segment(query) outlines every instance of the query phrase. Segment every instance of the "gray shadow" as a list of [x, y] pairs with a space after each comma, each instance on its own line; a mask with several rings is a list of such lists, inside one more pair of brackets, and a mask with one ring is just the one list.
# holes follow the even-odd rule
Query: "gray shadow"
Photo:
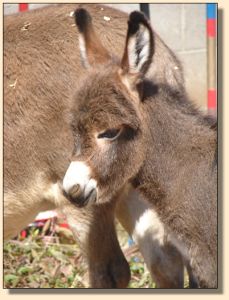
[[224, 191], [223, 172], [224, 174], [223, 165], [224, 156], [223, 149], [223, 122], [224, 124], [223, 115], [224, 108], [223, 93], [223, 73], [224, 75], [223, 67], [224, 65], [223, 60], [224, 56], [223, 41], [223, 37], [224, 13], [222, 9], [219, 9], [218, 12], [217, 48], [217, 104], [218, 126], [218, 289], [223, 293], [223, 285], [224, 287], [223, 276], [224, 272], [223, 267], [224, 266], [223, 261], [224, 254], [223, 247], [223, 210], [224, 212], [223, 205], [223, 189]]
[[134, 289], [136, 288], [128, 289], [60, 289], [56, 288], [58, 289], [10, 289], [9, 291], [9, 295], [22, 295], [45, 294], [58, 294], [56, 295], [63, 294], [117, 294], [170, 294], [168, 295], [177, 294], [181, 294], [185, 295], [194, 294], [221, 294], [218, 289], [163, 289]]

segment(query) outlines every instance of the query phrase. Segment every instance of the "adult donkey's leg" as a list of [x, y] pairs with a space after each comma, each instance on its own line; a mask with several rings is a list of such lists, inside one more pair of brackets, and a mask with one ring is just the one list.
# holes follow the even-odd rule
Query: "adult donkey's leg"
[[137, 244], [141, 253], [152, 276], [157, 285], [158, 288], [184, 288], [184, 265], [182, 256], [178, 250], [166, 239], [166, 233], [163, 225], [148, 204], [136, 191], [127, 187], [125, 191], [120, 195], [116, 210], [116, 215], [123, 226], [132, 237]]
[[64, 214], [67, 216], [67, 220], [72, 229], [77, 240], [88, 263], [89, 269], [89, 274], [90, 286], [94, 288], [124, 288], [128, 285], [130, 278], [129, 266], [122, 252], [117, 239], [114, 222], [114, 210], [115, 206], [114, 203], [105, 203], [107, 204], [96, 206], [89, 206], [88, 208], [72, 209], [72, 206], [65, 206], [63, 209]]

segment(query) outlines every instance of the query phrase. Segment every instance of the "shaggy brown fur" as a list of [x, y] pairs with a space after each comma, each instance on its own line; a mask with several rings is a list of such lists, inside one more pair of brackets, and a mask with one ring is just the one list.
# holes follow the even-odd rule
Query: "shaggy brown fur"
[[[81, 66], [79, 59], [78, 41], [73, 19], [69, 15], [78, 5], [57, 5], [18, 15], [9, 16], [4, 18], [4, 237], [8, 238], [13, 236], [34, 219], [37, 213], [42, 210], [51, 209], [61, 206], [69, 221], [73, 226], [73, 230], [88, 258], [91, 286], [107, 288], [112, 287], [126, 287], [129, 280], [129, 269], [116, 238], [113, 219], [114, 209], [108, 203], [99, 208], [92, 207], [81, 210], [75, 208], [69, 203], [55, 196], [51, 186], [63, 178], [71, 157], [74, 141], [72, 134], [66, 121], [72, 92], [79, 83], [79, 79], [85, 72]], [[111, 8], [94, 5], [84, 5], [93, 16], [95, 31], [102, 37], [102, 41], [105, 46], [112, 49], [115, 53], [119, 53], [123, 47], [127, 25], [127, 15]], [[183, 79], [181, 67], [176, 58], [156, 35], [155, 40], [155, 62], [148, 71], [148, 77], [153, 78], [155, 82], [162, 82], [176, 89], [183, 87]], [[158, 278], [158, 286], [165, 287], [175, 287], [182, 286], [182, 282], [177, 285]], [[127, 139], [132, 139], [133, 131], [130, 127], [127, 131]], [[105, 14], [111, 16], [111, 20], [108, 24], [103, 18]], [[172, 266], [171, 270], [166, 269], [162, 272], [171, 274], [176, 266]], [[25, 22], [27, 30], [23, 29]], [[135, 123], [134, 117], [131, 123]]]
[[[178, 84], [173, 86], [164, 80], [157, 79], [150, 81], [144, 79], [143, 75], [147, 70], [144, 66], [149, 66], [153, 53], [152, 48], [154, 36], [150, 27], [139, 13], [131, 13], [129, 27], [124, 54], [121, 66], [114, 61], [108, 60], [106, 65], [99, 65], [95, 68], [91, 68], [81, 84], [73, 100], [72, 107], [72, 119], [71, 123], [74, 135], [77, 139], [77, 143], [81, 143], [81, 155], [72, 159], [85, 161], [92, 171], [92, 178], [96, 179], [98, 186], [98, 202], [106, 202], [126, 183], [131, 182], [151, 204], [166, 227], [169, 236], [175, 236], [178, 243], [183, 245], [200, 287], [217, 288], [217, 164], [216, 160], [217, 138], [213, 123], [208, 117], [204, 117], [190, 102], [182, 85]], [[142, 46], [146, 40], [140, 32], [142, 26], [149, 31], [149, 40], [150, 48], [145, 57], [145, 62], [138, 73], [137, 69]], [[115, 140], [101, 142], [100, 133], [109, 130], [122, 128], [121, 134]], [[136, 56], [136, 71], [128, 69], [130, 58]], [[157, 63], [158, 55], [153, 56], [153, 65]], [[93, 42], [86, 51], [92, 53]], [[135, 48], [131, 45], [135, 38]], [[125, 54], [128, 48], [129, 56]]]
[[[71, 157], [73, 146], [73, 140], [71, 132], [64, 118], [72, 90], [76, 86], [79, 77], [84, 72], [79, 59], [76, 29], [72, 25], [75, 21], [68, 15], [78, 6], [74, 5], [58, 5], [4, 18], [4, 235], [5, 239], [12, 237], [33, 220], [39, 211], [56, 208], [57, 202], [49, 192], [49, 187], [63, 177]], [[89, 264], [90, 286], [97, 288], [126, 287], [130, 279], [129, 267], [119, 246], [115, 232], [114, 221], [114, 209], [106, 209], [107, 205], [100, 209], [94, 208], [87, 209], [87, 213], [74, 207], [68, 202], [63, 204], [61, 199], [61, 205], [88, 260]], [[122, 26], [126, 28], [126, 15], [106, 7], [105, 11], [113, 16], [117, 27], [115, 48], [123, 41]], [[87, 5], [93, 15], [97, 15], [97, 25], [101, 32], [105, 30], [101, 22], [102, 12], [99, 6], [93, 5]], [[114, 44], [110, 35], [104, 34], [104, 39], [107, 45]], [[21, 30], [26, 22], [30, 24], [27, 30]], [[97, 219], [101, 221], [106, 226], [101, 226]], [[121, 15], [122, 22], [117, 18]], [[108, 234], [103, 234], [105, 229]], [[101, 248], [101, 236], [103, 246]]]

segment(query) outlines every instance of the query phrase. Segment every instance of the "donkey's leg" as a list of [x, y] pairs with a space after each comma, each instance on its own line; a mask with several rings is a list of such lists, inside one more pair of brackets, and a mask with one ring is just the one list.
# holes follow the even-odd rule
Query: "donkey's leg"
[[130, 278], [130, 273], [129, 266], [122, 252], [117, 239], [114, 221], [115, 205], [116, 201], [111, 201], [107, 203], [99, 205], [89, 205], [84, 208], [78, 208], [65, 197], [62, 194], [61, 184], [59, 184], [49, 186], [45, 194], [45, 198], [51, 202], [57, 207], [66, 215], [68, 223], [72, 229], [74, 235], [78, 242], [87, 261], [88, 266], [90, 286], [94, 288], [124, 288], [128, 285]]
[[147, 266], [151, 274], [156, 283], [158, 288], [184, 288], [184, 267], [183, 258], [177, 248], [167, 241], [165, 231], [163, 226], [156, 214], [149, 206], [147, 202], [142, 199], [138, 193], [132, 189], [127, 188], [125, 192], [120, 195], [116, 210], [116, 216], [124, 227], [133, 238], [138, 245], [139, 249], [143, 256]]
[[189, 288], [198, 288], [199, 286], [197, 280], [194, 275], [193, 272], [192, 268], [191, 267], [189, 261], [186, 265], [187, 271], [189, 275]]
[[114, 223], [114, 203], [105, 203], [107, 204], [96, 206], [90, 206], [86, 208], [74, 209], [71, 206], [65, 205], [62, 210], [67, 217], [67, 220], [73, 231], [75, 236], [78, 241], [88, 263], [89, 269], [89, 274], [90, 286], [94, 288], [126, 288], [130, 279], [130, 275], [129, 266], [122, 252], [117, 239]]

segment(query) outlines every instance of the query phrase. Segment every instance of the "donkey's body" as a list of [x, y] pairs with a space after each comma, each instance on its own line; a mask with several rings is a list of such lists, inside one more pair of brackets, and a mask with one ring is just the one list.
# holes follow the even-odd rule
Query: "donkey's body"
[[[61, 207], [67, 218], [89, 261], [90, 280], [93, 287], [125, 287], [129, 279], [129, 269], [118, 244], [114, 226], [114, 205], [107, 203], [100, 207], [92, 207], [85, 209], [77, 209], [60, 194], [58, 181], [63, 178], [71, 157], [74, 141], [71, 131], [66, 121], [68, 117], [69, 103], [72, 93], [84, 71], [80, 64], [76, 31], [69, 13], [74, 10], [77, 5], [62, 5], [43, 9], [15, 16], [5, 17], [4, 30], [4, 235], [6, 239], [15, 235], [32, 220], [41, 210], [52, 209]], [[151, 223], [149, 231], [153, 234], [142, 236], [138, 240], [138, 233], [134, 230], [136, 224], [144, 223], [144, 218], [139, 222], [140, 217], [148, 207], [142, 201], [135, 199], [141, 207], [140, 215], [136, 215], [127, 208], [123, 217], [124, 207], [121, 201], [119, 209], [122, 213], [122, 222], [130, 233], [134, 233], [135, 238], [140, 246], [147, 254], [145, 256], [148, 266], [155, 278], [159, 287], [182, 287], [182, 266], [175, 266], [178, 260], [181, 265], [183, 259], [179, 258], [172, 263], [170, 268], [157, 262], [155, 256], [163, 257], [164, 250], [154, 240], [153, 235], [154, 229]], [[88, 10], [95, 16], [95, 26], [102, 36], [104, 44], [119, 53], [123, 45], [127, 18], [125, 14], [109, 8], [92, 5], [87, 5]], [[149, 70], [149, 76], [159, 82], [163, 82], [177, 88], [183, 85], [183, 78], [179, 63], [169, 49], [157, 38], [155, 54], [157, 58], [163, 50], [164, 56], [162, 60], [158, 59], [156, 64]], [[110, 24], [105, 22], [103, 17], [107, 13], [111, 18]], [[160, 270], [160, 275], [154, 272], [157, 265]], [[111, 31], [107, 31], [107, 26], [111, 26]], [[128, 225], [126, 219], [132, 220]], [[174, 275], [174, 269], [178, 274]]]
[[[4, 239], [12, 237], [31, 222], [40, 211], [48, 209], [54, 209], [61, 206], [88, 260], [91, 286], [107, 288], [114, 287], [126, 287], [129, 280], [129, 267], [122, 253], [116, 237], [114, 223], [114, 208], [105, 206], [99, 209], [91, 208], [86, 211], [75, 208], [59, 194], [58, 180], [62, 178], [68, 165], [73, 147], [73, 141], [71, 132], [65, 121], [65, 115], [72, 89], [84, 71], [80, 62], [77, 46], [77, 37], [70, 13], [77, 5], [62, 5], [43, 9], [15, 16], [5, 17], [4, 30]], [[93, 13], [97, 12], [98, 20], [98, 27], [103, 31], [103, 26], [100, 21], [101, 13], [99, 6], [92, 6], [87, 6]], [[117, 28], [115, 48], [119, 45], [124, 38]], [[24, 23], [30, 23], [28, 30], [23, 30]], [[107, 226], [101, 226], [97, 219], [102, 220]], [[115, 15], [119, 15], [118, 11], [108, 10]], [[104, 38], [109, 42], [109, 36]]]
[[145, 99], [144, 113], [150, 122], [150, 133], [148, 137], [146, 157], [150, 158], [144, 162], [134, 180], [134, 184], [150, 202], [162, 221], [171, 233], [175, 233], [178, 238], [186, 248], [186, 255], [190, 256], [192, 267], [194, 268], [201, 287], [217, 287], [217, 281], [217, 176], [216, 145], [217, 139], [215, 130], [210, 128], [211, 124], [192, 108], [184, 95], [175, 93], [167, 87], [159, 86], [157, 95]]
[[[168, 240], [182, 250], [185, 256], [189, 261], [200, 287], [216, 288], [217, 284], [217, 167], [216, 156], [217, 138], [214, 121], [208, 117], [201, 114], [190, 102], [182, 85], [172, 85], [154, 78], [150, 81], [143, 77], [153, 61], [152, 65], [156, 65], [160, 55], [156, 56], [155, 49], [156, 40], [153, 31], [144, 16], [139, 13], [135, 12], [130, 15], [125, 50], [120, 64], [117, 59], [112, 61], [94, 32], [90, 15], [84, 10], [77, 10], [76, 15], [76, 22], [79, 28], [81, 45], [81, 55], [89, 67], [88, 74], [79, 86], [72, 103], [72, 111], [71, 124], [75, 140], [78, 146], [73, 152], [72, 161], [63, 180], [63, 186], [66, 194], [71, 200], [81, 204], [96, 201], [100, 203], [109, 201], [111, 196], [116, 194], [119, 189], [129, 183], [151, 204], [155, 212], [153, 219], [159, 223], [158, 243], [163, 247]], [[147, 230], [142, 226], [140, 233], [144, 234]], [[95, 193], [99, 197], [95, 200]]]

